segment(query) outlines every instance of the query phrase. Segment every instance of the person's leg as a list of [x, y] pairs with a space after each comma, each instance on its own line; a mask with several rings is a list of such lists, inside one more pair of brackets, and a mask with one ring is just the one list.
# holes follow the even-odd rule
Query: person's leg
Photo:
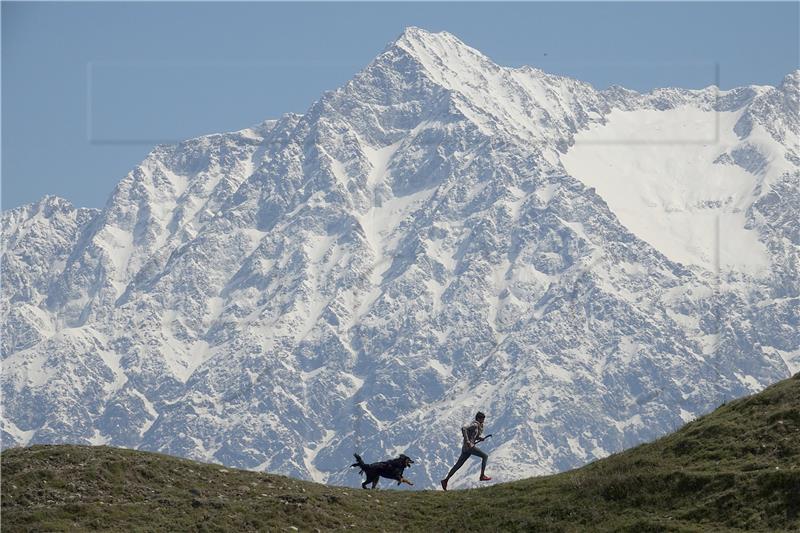
[[458, 459], [456, 463], [450, 470], [445, 479], [447, 482], [455, 473], [465, 463], [467, 459], [471, 454], [468, 452], [462, 452]]
[[481, 467], [481, 477], [485, 477], [485, 470], [488, 458], [488, 455], [477, 447], [473, 447], [471, 450], [471, 455], [479, 456], [482, 460]]

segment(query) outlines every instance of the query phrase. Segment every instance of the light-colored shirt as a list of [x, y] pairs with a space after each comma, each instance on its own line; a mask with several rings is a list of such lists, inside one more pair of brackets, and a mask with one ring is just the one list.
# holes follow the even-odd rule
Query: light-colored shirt
[[462, 452], [469, 451], [474, 445], [482, 434], [483, 428], [483, 423], [477, 420], [473, 420], [471, 423], [461, 428], [463, 437]]

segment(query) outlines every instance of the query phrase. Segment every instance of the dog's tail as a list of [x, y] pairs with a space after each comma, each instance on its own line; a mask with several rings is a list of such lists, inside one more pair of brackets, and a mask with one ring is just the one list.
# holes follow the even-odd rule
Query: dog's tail
[[360, 455], [356, 453], [354, 453], [354, 457], [356, 458], [356, 463], [352, 463], [351, 467], [359, 467], [360, 469], [359, 475], [363, 473], [367, 465], [364, 462]]

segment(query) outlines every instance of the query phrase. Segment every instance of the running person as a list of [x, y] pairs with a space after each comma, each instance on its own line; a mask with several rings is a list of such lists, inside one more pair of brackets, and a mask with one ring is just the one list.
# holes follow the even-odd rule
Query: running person
[[485, 475], [485, 468], [489, 456], [475, 445], [486, 439], [481, 436], [484, 426], [485, 414], [479, 411], [471, 423], [461, 428], [463, 438], [462, 451], [456, 463], [450, 470], [446, 477], [441, 480], [441, 487], [446, 491], [449, 480], [455, 473], [466, 461], [470, 456], [474, 455], [482, 458], [480, 478], [481, 481], [490, 481], [492, 478]]

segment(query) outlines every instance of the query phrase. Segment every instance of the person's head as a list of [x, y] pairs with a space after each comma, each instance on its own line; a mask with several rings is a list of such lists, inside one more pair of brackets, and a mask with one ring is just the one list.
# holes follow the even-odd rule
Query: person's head
[[480, 422], [482, 423], [483, 422], [485, 418], [485, 414], [483, 413], [484, 412], [478, 411], [475, 416], [475, 419]]

